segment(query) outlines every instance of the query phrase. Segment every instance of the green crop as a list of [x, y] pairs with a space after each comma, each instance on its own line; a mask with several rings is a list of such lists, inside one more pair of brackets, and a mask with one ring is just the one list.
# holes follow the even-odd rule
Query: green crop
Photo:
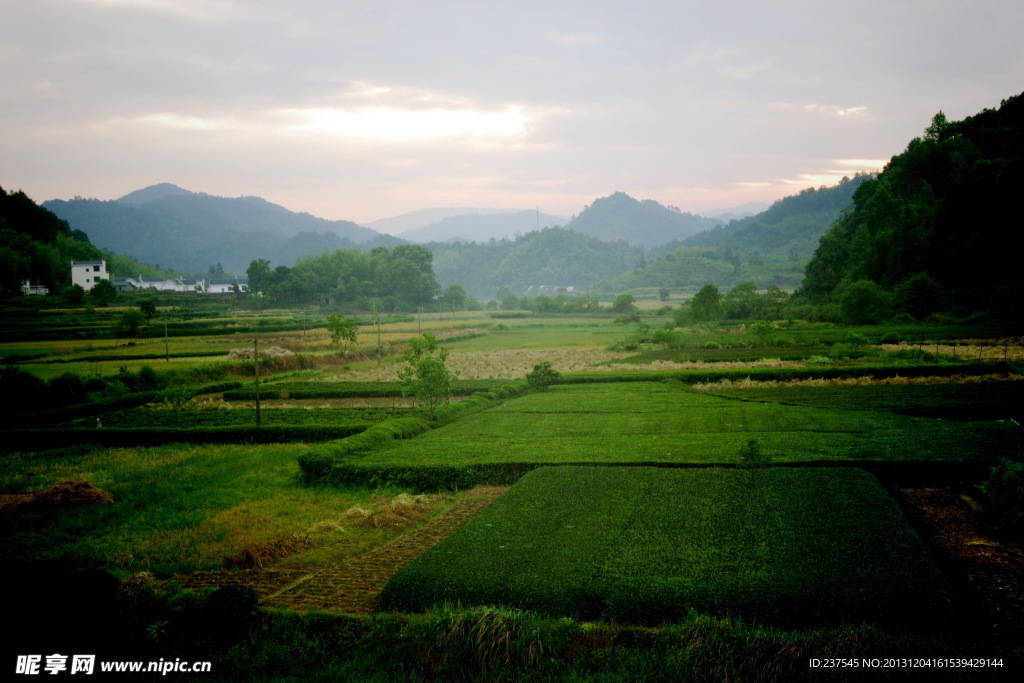
[[716, 468], [686, 469], [578, 467], [553, 467], [535, 470], [469, 524], [406, 567], [386, 586], [382, 599], [384, 608], [417, 611], [446, 601], [466, 605], [503, 604], [558, 615], [632, 623], [656, 624], [685, 617], [690, 610], [797, 624], [858, 620], [904, 622], [932, 619], [946, 612], [948, 588], [896, 505], [873, 476], [854, 468], [770, 468], [756, 472]]

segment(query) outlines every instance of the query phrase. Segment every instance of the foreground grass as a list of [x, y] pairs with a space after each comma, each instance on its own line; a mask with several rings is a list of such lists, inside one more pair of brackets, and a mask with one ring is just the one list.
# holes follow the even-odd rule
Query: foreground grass
[[[0, 532], [7, 561], [63, 560], [75, 565], [93, 566], [124, 573], [147, 570], [164, 576], [222, 566], [224, 557], [297, 533], [305, 533], [320, 521], [338, 522], [352, 505], [367, 507], [375, 496], [395, 493], [370, 489], [314, 489], [299, 484], [295, 459], [307, 446], [302, 444], [207, 446], [171, 445], [153, 448], [123, 449], [73, 449], [65, 453], [13, 453], [5, 456], [5, 465], [0, 478], [0, 492], [27, 493], [43, 490], [58, 482], [81, 477], [113, 495], [115, 504], [43, 509], [24, 508], [0, 515]], [[293, 560], [306, 559], [329, 547], [338, 560], [388, 541], [398, 532], [378, 529], [338, 529], [333, 525], [321, 525], [330, 529], [313, 535], [313, 547]]]

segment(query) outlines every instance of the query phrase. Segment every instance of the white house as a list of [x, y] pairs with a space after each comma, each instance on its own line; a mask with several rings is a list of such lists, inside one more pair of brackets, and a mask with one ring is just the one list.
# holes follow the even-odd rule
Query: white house
[[71, 263], [72, 284], [81, 286], [85, 291], [89, 291], [99, 280], [109, 280], [109, 276], [107, 272], [105, 260], [93, 261], [73, 261]]
[[40, 284], [32, 285], [29, 280], [25, 280], [21, 288], [22, 294], [26, 296], [44, 296], [49, 294], [48, 287]]
[[208, 283], [205, 292], [213, 294], [219, 294], [234, 293], [236, 284], [239, 292], [247, 292], [248, 288], [248, 280], [244, 279], [211, 279]]
[[151, 288], [160, 291], [193, 292], [203, 292], [205, 289], [205, 280], [192, 278], [143, 278], [140, 276], [137, 278], [129, 278], [128, 282], [133, 286], [140, 290], [149, 289]]

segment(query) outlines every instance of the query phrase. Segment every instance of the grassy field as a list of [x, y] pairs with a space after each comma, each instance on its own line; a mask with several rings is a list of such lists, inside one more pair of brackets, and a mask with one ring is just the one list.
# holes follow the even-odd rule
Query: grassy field
[[533, 471], [467, 526], [405, 568], [385, 588], [383, 606], [415, 612], [447, 602], [469, 605], [504, 604], [558, 616], [655, 625], [685, 617], [689, 611], [794, 625], [855, 620], [924, 624], [950, 613], [944, 580], [894, 502], [874, 478], [860, 470], [841, 468], [768, 469], [753, 471], [712, 469], [688, 470], [552, 467]]

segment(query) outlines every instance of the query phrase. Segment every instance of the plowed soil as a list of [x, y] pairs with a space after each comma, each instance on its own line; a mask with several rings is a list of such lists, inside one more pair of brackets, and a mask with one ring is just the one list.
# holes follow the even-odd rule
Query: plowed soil
[[183, 587], [193, 589], [237, 583], [251, 586], [259, 595], [263, 606], [299, 611], [311, 610], [329, 612], [372, 613], [377, 611], [380, 593], [386, 582], [403, 567], [474, 517], [484, 508], [507, 491], [509, 487], [490, 487], [480, 486], [469, 491], [447, 512], [385, 545], [347, 562], [333, 565], [320, 564], [272, 566], [263, 568], [223, 570], [196, 573], [175, 578]]

